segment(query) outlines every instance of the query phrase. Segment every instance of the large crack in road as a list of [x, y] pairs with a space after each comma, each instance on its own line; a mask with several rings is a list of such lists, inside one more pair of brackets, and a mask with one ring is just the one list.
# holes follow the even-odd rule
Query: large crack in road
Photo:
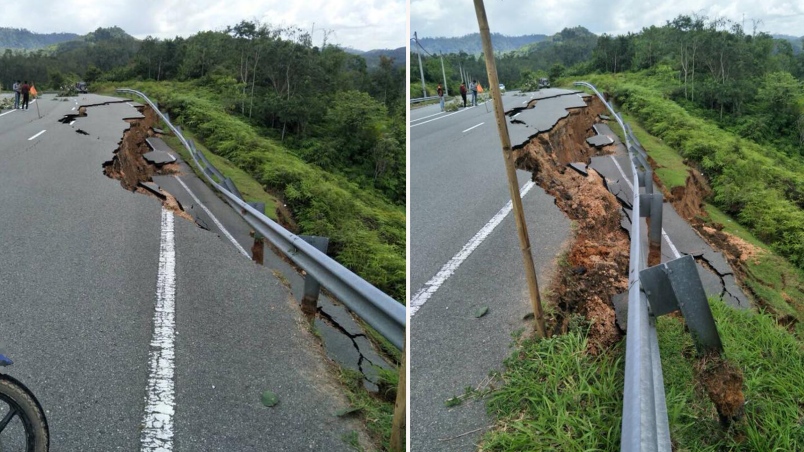
[[[108, 177], [118, 180], [124, 189], [157, 199], [162, 203], [163, 207], [201, 228], [209, 231], [210, 227], [202, 217], [190, 215], [176, 197], [154, 182], [153, 176], [177, 176], [183, 174], [178, 163], [155, 163], [143, 156], [152, 151], [147, 140], [162, 137], [162, 131], [157, 128], [159, 120], [155, 112], [147, 105], [134, 106], [141, 116], [123, 119], [131, 125], [124, 132], [121, 140], [111, 159], [103, 164], [103, 173]], [[324, 324], [318, 324], [318, 328], [325, 327], [346, 337], [350, 342], [349, 346], [339, 345], [340, 341], [328, 341], [325, 334], [325, 342], [335, 342], [337, 345], [326, 344], [334, 360], [363, 374], [365, 387], [381, 396], [385, 396], [384, 382], [379, 376], [377, 368], [390, 369], [391, 365], [372, 346], [368, 337], [361, 329], [359, 333], [350, 333], [349, 329], [358, 330], [357, 324], [353, 319], [344, 316], [345, 309], [339, 305], [326, 304], [318, 308], [319, 317]], [[88, 115], [88, 107], [100, 107], [113, 104], [131, 102], [126, 100], [121, 100], [81, 106], [77, 113], [65, 115], [59, 122], [73, 126], [77, 119]], [[275, 254], [281, 258], [300, 274], [305, 274], [271, 244], [266, 242], [273, 250]], [[336, 350], [343, 347], [353, 348], [356, 354], [354, 360], [350, 351]], [[77, 128], [76, 133], [88, 135], [85, 131]], [[255, 244], [253, 251], [263, 251]]]
[[[615, 310], [614, 299], [627, 291], [630, 244], [631, 205], [619, 180], [609, 181], [591, 166], [595, 160], [618, 149], [622, 153], [624, 149], [607, 125], [599, 124], [606, 108], [597, 97], [586, 96], [584, 107], [567, 108], [568, 113], [554, 124], [514, 146], [517, 168], [532, 171], [532, 180], [553, 197], [555, 203], [573, 222], [574, 236], [568, 253], [563, 259], [550, 289], [552, 303], [557, 307], [552, 334], [565, 333], [572, 318], [581, 314], [590, 325], [588, 351], [593, 354], [601, 353], [620, 340], [626, 326], [620, 310]], [[719, 281], [720, 289], [717, 294], [736, 307], [745, 308], [750, 304], [736, 283], [734, 271], [726, 260], [734, 263], [752, 252], [749, 246], [703, 224], [701, 220], [703, 200], [708, 192], [704, 181], [692, 172], [686, 187], [677, 188], [665, 195], [681, 214], [711, 247], [725, 251], [726, 259], [719, 253], [708, 249], [686, 253], [694, 256], [705, 272], [710, 273]], [[697, 379], [703, 385], [725, 425], [741, 414], [744, 401], [741, 372], [727, 361], [711, 355], [696, 360]], [[514, 116], [539, 104], [537, 100], [509, 116]], [[527, 126], [527, 120], [515, 119], [513, 128]], [[608, 135], [604, 140], [593, 137]]]

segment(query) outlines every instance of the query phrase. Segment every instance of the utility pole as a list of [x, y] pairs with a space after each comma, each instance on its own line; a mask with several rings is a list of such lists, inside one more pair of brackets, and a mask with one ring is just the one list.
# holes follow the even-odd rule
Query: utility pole
[[417, 34], [418, 33], [414, 32], [414, 40], [416, 44], [419, 48], [416, 53], [417, 53], [420, 70], [421, 79], [423, 92], [423, 97], [427, 97], [426, 87], [424, 77], [420, 51], [421, 47], [418, 42]]
[[490, 35], [489, 27], [483, 0], [474, 0], [475, 8], [479, 26], [487, 70], [489, 85], [489, 91], [491, 91], [500, 140], [501, 141], [509, 188], [521, 249], [533, 312], [535, 317], [537, 333], [542, 338], [546, 337], [545, 323], [530, 245], [526, 222], [524, 218], [520, 192], [517, 180], [512, 149], [499, 88], [499, 82]]
[[443, 52], [440, 57], [441, 61], [442, 70], [442, 74], [444, 82], [444, 87], [445, 95], [444, 93], [445, 99], [448, 95], [448, 92], [447, 81], [445, 73], [443, 58]]

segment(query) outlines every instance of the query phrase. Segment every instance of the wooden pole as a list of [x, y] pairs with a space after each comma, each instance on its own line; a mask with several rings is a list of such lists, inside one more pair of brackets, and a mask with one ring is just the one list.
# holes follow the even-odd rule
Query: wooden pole
[[490, 35], [489, 27], [483, 0], [474, 0], [475, 9], [478, 21], [489, 82], [495, 113], [505, 164], [510, 194], [512, 201], [515, 220], [520, 241], [520, 246], [524, 263], [527, 283], [538, 335], [542, 338], [546, 336], [545, 323], [528, 233], [523, 210], [511, 145], [503, 108], [502, 100], [499, 90], [499, 83]]
[[406, 387], [406, 353], [403, 346], [402, 360], [399, 369], [399, 378], [395, 405], [392, 423], [392, 429], [390, 445], [392, 452], [402, 452], [405, 450], [406, 428], [406, 398], [407, 394]]

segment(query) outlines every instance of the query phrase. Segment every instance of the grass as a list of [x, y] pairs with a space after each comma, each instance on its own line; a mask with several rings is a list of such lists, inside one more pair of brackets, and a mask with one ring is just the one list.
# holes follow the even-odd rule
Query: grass
[[692, 361], [687, 357], [694, 353], [693, 342], [681, 319], [668, 317], [660, 318], [657, 326], [664, 374], [671, 433], [675, 450], [706, 451], [735, 450], [769, 451], [774, 450], [800, 450], [804, 445], [804, 430], [802, 426], [804, 391], [804, 345], [775, 322], [774, 316], [763, 313], [757, 314], [750, 311], [733, 309], [716, 299], [709, 302], [724, 346], [726, 357], [744, 372], [745, 417], [726, 431], [721, 428], [714, 408], [703, 393], [693, 382]]
[[547, 339], [529, 338], [505, 361], [506, 370], [500, 377], [503, 383], [501, 388], [491, 393], [487, 403], [489, 413], [498, 420], [494, 429], [485, 435], [480, 448], [485, 451], [618, 450], [620, 438], [619, 425], [622, 408], [622, 393], [624, 362], [621, 358], [621, 346], [616, 353], [595, 357], [586, 353], [587, 342], [585, 328], [579, 327], [564, 335]]
[[[182, 134], [188, 139], [195, 141], [196, 149], [203, 153], [208, 160], [226, 177], [230, 178], [235, 184], [246, 202], [260, 202], [265, 203], [265, 214], [274, 221], [278, 221], [276, 210], [277, 205], [280, 201], [276, 197], [265, 191], [261, 184], [244, 171], [240, 169], [225, 158], [209, 151], [195, 136], [192, 132], [183, 129]], [[180, 154], [182, 158], [193, 170], [200, 179], [206, 181], [201, 175], [194, 163], [189, 152], [177, 137], [170, 135], [162, 138], [174, 151]]]
[[[360, 372], [350, 369], [339, 367], [339, 377], [345, 388], [347, 397], [351, 405], [365, 422], [369, 434], [376, 443], [380, 445], [382, 450], [389, 450], [393, 416], [394, 404], [370, 393], [363, 386], [363, 376]], [[396, 372], [382, 372], [381, 377], [392, 379]], [[399, 381], [389, 381], [388, 384], [395, 388]]]
[[[745, 416], [728, 430], [721, 429], [715, 408], [695, 382], [693, 366], [695, 347], [682, 319], [664, 316], [657, 323], [673, 449], [681, 451], [710, 451], [733, 450], [742, 451], [801, 450], [804, 445], [804, 405], [804, 346], [768, 314], [732, 309], [717, 298], [709, 301], [729, 360], [744, 372]], [[621, 423], [624, 359], [624, 341], [602, 356], [595, 357], [586, 353], [586, 332], [584, 326], [576, 326], [565, 335], [543, 340], [533, 338], [525, 340], [505, 363], [506, 368], [501, 377], [504, 386], [492, 392], [487, 401], [488, 412], [496, 419], [495, 427], [483, 437], [481, 451], [619, 450]]]

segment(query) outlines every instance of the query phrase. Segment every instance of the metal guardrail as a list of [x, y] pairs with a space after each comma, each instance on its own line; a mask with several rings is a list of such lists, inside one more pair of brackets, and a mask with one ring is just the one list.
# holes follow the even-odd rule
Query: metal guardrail
[[645, 171], [640, 181], [637, 164], [645, 170], [651, 169], [643, 149], [631, 145], [630, 130], [597, 89], [590, 83], [576, 81], [575, 86], [584, 86], [594, 91], [620, 125], [625, 136], [633, 178], [632, 223], [629, 274], [628, 315], [627, 324], [625, 377], [621, 445], [621, 450], [628, 452], [671, 452], [671, 445], [662, 371], [655, 323], [655, 319], [650, 316], [647, 297], [640, 289], [639, 272], [647, 267], [647, 239], [640, 216], [640, 186], [644, 186], [647, 194], [652, 188], [652, 177]]
[[439, 98], [438, 96], [428, 96], [430, 97], [415, 98], [411, 98], [410, 101], [411, 104], [415, 103], [424, 102], [430, 100], [435, 100]]
[[[406, 322], [406, 307], [361, 278], [301, 238], [288, 231], [245, 202], [223, 185], [224, 179], [220, 174], [195, 147], [181, 133], [158, 108], [144, 93], [130, 89], [117, 89], [116, 92], [134, 94], [144, 99], [168, 126], [190, 152], [197, 167], [207, 180], [244, 219], [248, 224], [261, 234], [295, 263], [331, 292], [341, 302], [398, 348], [402, 350], [404, 345]], [[215, 174], [222, 183], [216, 182], [210, 175]]]

